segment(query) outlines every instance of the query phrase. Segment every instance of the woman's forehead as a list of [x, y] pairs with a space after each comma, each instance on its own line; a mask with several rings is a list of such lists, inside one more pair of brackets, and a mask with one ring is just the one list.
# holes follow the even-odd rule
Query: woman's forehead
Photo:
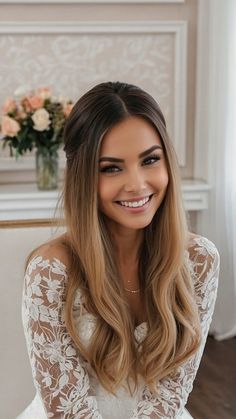
[[116, 152], [117, 153], [123, 153], [128, 150], [139, 153], [155, 145], [162, 147], [162, 142], [157, 132], [153, 126], [149, 123], [143, 119], [138, 117], [130, 117], [120, 122], [114, 126], [105, 134], [101, 144], [100, 154]]

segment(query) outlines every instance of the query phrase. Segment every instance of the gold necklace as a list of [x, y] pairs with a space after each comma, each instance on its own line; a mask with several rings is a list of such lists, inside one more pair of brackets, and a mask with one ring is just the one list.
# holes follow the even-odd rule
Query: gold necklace
[[128, 293], [136, 294], [140, 292], [140, 288], [135, 290], [130, 290], [125, 287], [124, 286], [125, 291], [130, 292]]

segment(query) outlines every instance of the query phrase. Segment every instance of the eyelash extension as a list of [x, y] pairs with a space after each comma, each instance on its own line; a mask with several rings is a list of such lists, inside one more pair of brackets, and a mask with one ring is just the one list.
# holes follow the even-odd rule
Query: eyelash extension
[[[114, 172], [110, 170], [112, 169], [119, 169], [118, 167], [114, 165], [109, 165], [111, 166], [106, 166], [100, 169], [100, 172], [103, 173], [114, 173]], [[116, 170], [115, 172], [117, 172]]]
[[145, 158], [143, 162], [146, 163], [144, 162], [148, 161], [152, 159], [156, 159], [154, 160], [158, 161], [162, 158], [160, 156], [156, 154], [151, 154], [153, 155], [150, 155], [146, 158]]
[[[114, 165], [110, 165], [102, 168], [100, 170], [101, 173], [116, 173], [120, 170], [118, 166]], [[152, 154], [143, 160], [143, 163], [145, 163], [150, 160], [152, 159], [156, 159], [154, 160], [158, 161], [162, 158], [160, 156], [156, 154]], [[118, 171], [114, 171], [111, 169], [119, 169]]]

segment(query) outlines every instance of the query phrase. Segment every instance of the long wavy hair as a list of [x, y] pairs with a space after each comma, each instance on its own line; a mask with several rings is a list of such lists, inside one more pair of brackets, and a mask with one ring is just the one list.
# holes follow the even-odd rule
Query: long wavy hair
[[[65, 222], [67, 230], [66, 241], [70, 257], [65, 309], [65, 319], [67, 328], [78, 350], [94, 369], [100, 382], [109, 392], [114, 393], [120, 386], [128, 384], [131, 394], [137, 386], [139, 374], [154, 394], [157, 390], [156, 383], [168, 374], [172, 373], [196, 351], [200, 342], [200, 329], [198, 312], [194, 296], [194, 291], [186, 256], [188, 233], [186, 217], [181, 198], [180, 177], [176, 155], [167, 133], [165, 119], [158, 104], [148, 93], [133, 85], [117, 82], [108, 82], [97, 85], [80, 98], [73, 108], [66, 125], [64, 136], [64, 149], [67, 159], [63, 197]], [[99, 154], [104, 134], [122, 120], [133, 116], [142, 118], [155, 128], [161, 139], [164, 150], [169, 178], [165, 196], [151, 223], [144, 230], [144, 238], [140, 248], [139, 271], [141, 285], [147, 311], [147, 335], [143, 343], [137, 347], [134, 341], [134, 322], [131, 316], [119, 275], [113, 242], [106, 224], [105, 216], [98, 210], [98, 194]], [[73, 305], [75, 293], [78, 288], [83, 292], [85, 308], [97, 317], [96, 328], [89, 347], [85, 347], [78, 336], [73, 317]], [[134, 385], [132, 390], [131, 381]]]

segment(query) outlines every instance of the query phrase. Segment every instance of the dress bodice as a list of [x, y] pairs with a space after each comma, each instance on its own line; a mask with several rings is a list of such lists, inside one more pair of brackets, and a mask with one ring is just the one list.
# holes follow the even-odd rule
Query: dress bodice
[[[27, 346], [32, 370], [34, 384], [37, 392], [37, 400], [41, 400], [46, 417], [100, 419], [134, 419], [143, 418], [148, 419], [185, 418], [187, 414], [184, 410], [184, 406], [190, 393], [203, 351], [215, 303], [218, 280], [219, 262], [219, 255], [213, 243], [201, 236], [195, 236], [186, 252], [195, 289], [196, 301], [198, 306], [202, 333], [202, 341], [199, 350], [173, 373], [157, 383], [159, 391], [159, 397], [154, 397], [141, 380], [136, 394], [132, 396], [128, 395], [122, 387], [115, 396], [107, 393], [100, 385], [89, 365], [83, 360], [73, 342], [65, 326], [63, 315], [63, 310], [65, 302], [65, 285], [68, 278], [66, 266], [56, 257], [46, 258], [39, 253], [29, 261], [25, 274], [23, 291], [22, 312], [22, 317]], [[88, 345], [96, 325], [96, 318], [83, 307], [83, 294], [77, 289], [74, 302], [73, 313], [78, 333], [84, 345]], [[137, 326], [134, 331], [134, 338], [137, 344], [142, 342], [148, 331], [148, 325], [144, 322]], [[24, 419], [28, 416], [19, 416]]]

